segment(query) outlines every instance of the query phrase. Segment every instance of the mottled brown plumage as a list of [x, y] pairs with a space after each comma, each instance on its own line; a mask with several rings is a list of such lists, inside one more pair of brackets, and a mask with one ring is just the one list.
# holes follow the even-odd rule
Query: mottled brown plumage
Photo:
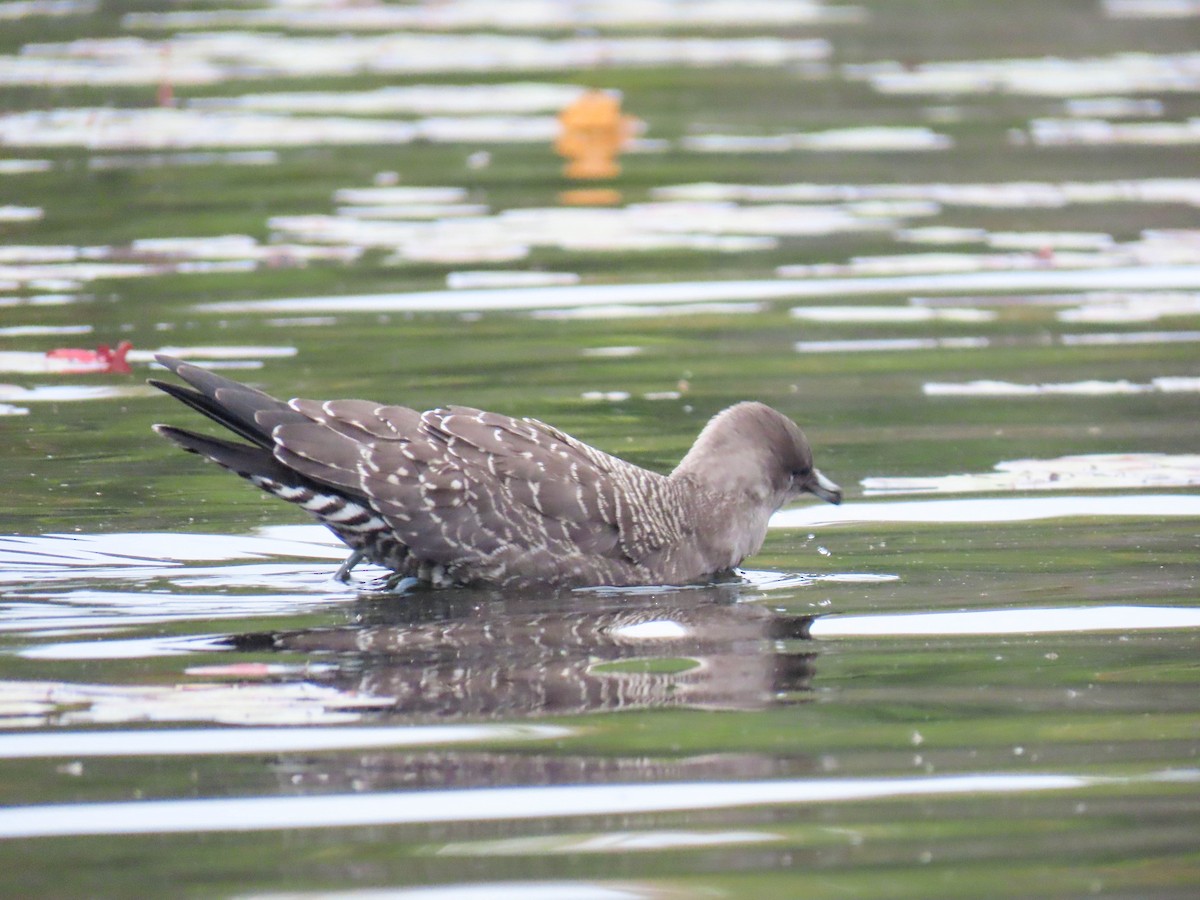
[[159, 424], [154, 429], [186, 450], [203, 455], [271, 493], [306, 509], [355, 551], [339, 576], [361, 558], [436, 585], [623, 585], [692, 583], [731, 569], [762, 546], [769, 516], [786, 501], [806, 492], [837, 504], [842, 492], [813, 467], [811, 451], [801, 430], [785, 416], [760, 403], [740, 403], [718, 414], [706, 426], [687, 455], [668, 477], [616, 458], [534, 419], [518, 419], [464, 407], [420, 411], [359, 400], [282, 402], [256, 390], [176, 359], [159, 355], [158, 361], [192, 387], [151, 381], [156, 386], [229, 429], [248, 443], [222, 440]]

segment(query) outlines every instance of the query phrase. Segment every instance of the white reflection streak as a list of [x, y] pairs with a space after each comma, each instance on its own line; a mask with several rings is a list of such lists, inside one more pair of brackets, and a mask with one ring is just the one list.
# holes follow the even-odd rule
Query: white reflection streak
[[651, 885], [641, 886], [633, 883], [607, 884], [578, 881], [550, 881], [533, 882], [517, 881], [461, 883], [404, 888], [405, 887], [370, 888], [316, 892], [260, 893], [237, 895], [242, 900], [651, 900], [663, 897], [664, 892]]
[[1055, 633], [1078, 634], [1102, 631], [1127, 631], [1200, 628], [1200, 608], [1176, 607], [1129, 606], [1013, 609], [878, 615], [855, 615], [819, 617], [812, 622], [808, 633], [815, 639], [857, 637], [1022, 635]]
[[1129, 516], [1154, 517], [1200, 517], [1200, 495], [1161, 494], [1128, 496], [1063, 496], [848, 503], [838, 507], [808, 506], [782, 510], [771, 517], [769, 524], [771, 528], [800, 528], [836, 525], [884, 522], [926, 523], [934, 524], [1018, 522], [1052, 518], [1093, 517], [1104, 519]]
[[563, 726], [510, 724], [492, 725], [475, 725], [382, 727], [262, 728], [226, 728], [60, 732], [0, 735], [0, 759], [63, 757], [121, 757], [210, 755], [309, 752], [523, 740], [555, 740], [573, 736], [577, 731]]
[[[707, 782], [646, 785], [600, 785], [498, 788], [288, 797], [259, 797], [44, 805], [0, 809], [0, 837], [182, 833], [445, 823], [449, 822], [540, 820], [553, 817], [647, 814], [765, 806], [844, 802], [903, 797], [929, 797], [984, 793], [1011, 793], [1080, 789], [1104, 783], [1129, 783], [1140, 779], [1112, 779], [1064, 774], [999, 775], [982, 773], [951, 776], [869, 779], [823, 779], [744, 782]], [[1188, 771], [1179, 776], [1193, 781], [1198, 773]]]
[[1112, 268], [1100, 270], [1055, 270], [980, 272], [906, 276], [824, 278], [564, 286], [536, 288], [503, 288], [451, 291], [433, 291], [364, 295], [345, 295], [211, 303], [194, 306], [196, 311], [220, 313], [411, 312], [465, 312], [513, 309], [547, 309], [620, 304], [677, 303], [884, 294], [983, 292], [1010, 292], [1051, 290], [1200, 289], [1200, 265], [1170, 265], [1166, 266]]

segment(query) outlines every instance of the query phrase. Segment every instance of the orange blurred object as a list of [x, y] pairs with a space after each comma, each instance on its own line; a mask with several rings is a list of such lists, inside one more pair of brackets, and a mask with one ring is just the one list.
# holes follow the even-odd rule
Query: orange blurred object
[[64, 363], [63, 372], [89, 372], [127, 374], [132, 371], [126, 359], [128, 353], [132, 346], [130, 341], [121, 341], [115, 349], [101, 344], [95, 351], [78, 348], [60, 348], [46, 352], [46, 358]]
[[563, 191], [558, 194], [559, 203], [566, 206], [615, 206], [621, 203], [622, 195], [619, 191], [608, 188], [581, 188]]
[[621, 114], [621, 99], [615, 94], [599, 90], [590, 90], [562, 110], [559, 115], [560, 132], [554, 146], [555, 152], [569, 160], [563, 171], [566, 177], [576, 179], [598, 179], [615, 177], [621, 172], [615, 156], [623, 149], [637, 129], [639, 122], [636, 118]]

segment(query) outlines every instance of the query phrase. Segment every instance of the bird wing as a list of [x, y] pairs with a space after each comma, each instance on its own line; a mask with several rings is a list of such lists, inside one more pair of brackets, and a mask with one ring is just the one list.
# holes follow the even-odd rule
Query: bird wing
[[278, 420], [271, 433], [278, 461], [315, 480], [347, 488], [366, 497], [417, 558], [449, 566], [485, 565], [499, 553], [524, 552], [550, 558], [573, 554], [639, 563], [679, 537], [687, 524], [661, 511], [678, 507], [663, 501], [672, 488], [667, 478], [595, 449], [538, 420], [513, 418], [461, 406], [425, 411], [353, 400], [323, 402], [293, 399], [290, 409], [303, 415], [305, 422], [271, 412]]

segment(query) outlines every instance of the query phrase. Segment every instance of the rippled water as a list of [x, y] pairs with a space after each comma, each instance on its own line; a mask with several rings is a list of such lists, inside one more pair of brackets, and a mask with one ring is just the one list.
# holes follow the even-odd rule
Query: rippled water
[[[0, 479], [0, 894], [7, 896], [302, 896], [482, 898], [1195, 896], [1200, 880], [1200, 404], [1200, 242], [1196, 219], [1194, 11], [1130, 3], [866, 3], [859, 5], [705, 4], [721, 42], [647, 41], [529, 38], [538, 82], [478, 71], [429, 88], [398, 72], [443, 67], [470, 45], [513, 67], [515, 39], [385, 41], [379, 23], [465, 15], [505, 30], [536, 6], [442, 4], [321, 10], [352, 35], [303, 45], [344, 56], [296, 53], [298, 34], [209, 33], [255, 20], [298, 29], [285, 7], [160, 17], [87, 3], [0, 10], [0, 100], [8, 106], [0, 152]], [[672, 468], [709, 415], [737, 399], [762, 399], [797, 419], [848, 499], [778, 512], [764, 548], [737, 576], [713, 585], [508, 593], [390, 586], [383, 570], [361, 565], [348, 585], [331, 578], [347, 551], [294, 511], [152, 436], [152, 422], [198, 425], [190, 412], [143, 384], [162, 348], [286, 397], [365, 397], [423, 407], [454, 402], [536, 417], [655, 470]], [[626, 109], [647, 123], [600, 208], [579, 208], [538, 128], [552, 128], [552, 104], [592, 81], [623, 90]], [[194, 122], [233, 122], [238, 109], [265, 111], [288, 126], [273, 143], [259, 113], [217, 135]], [[94, 347], [125, 341], [133, 374], [107, 373]], [[595, 4], [594, 14], [620, 33], [621, 4]], [[134, 35], [150, 44], [53, 42]], [[206, 34], [152, 43], [206, 21]], [[338, 118], [413, 115], [421, 124]], [[177, 110], [146, 110], [154, 92]]]

